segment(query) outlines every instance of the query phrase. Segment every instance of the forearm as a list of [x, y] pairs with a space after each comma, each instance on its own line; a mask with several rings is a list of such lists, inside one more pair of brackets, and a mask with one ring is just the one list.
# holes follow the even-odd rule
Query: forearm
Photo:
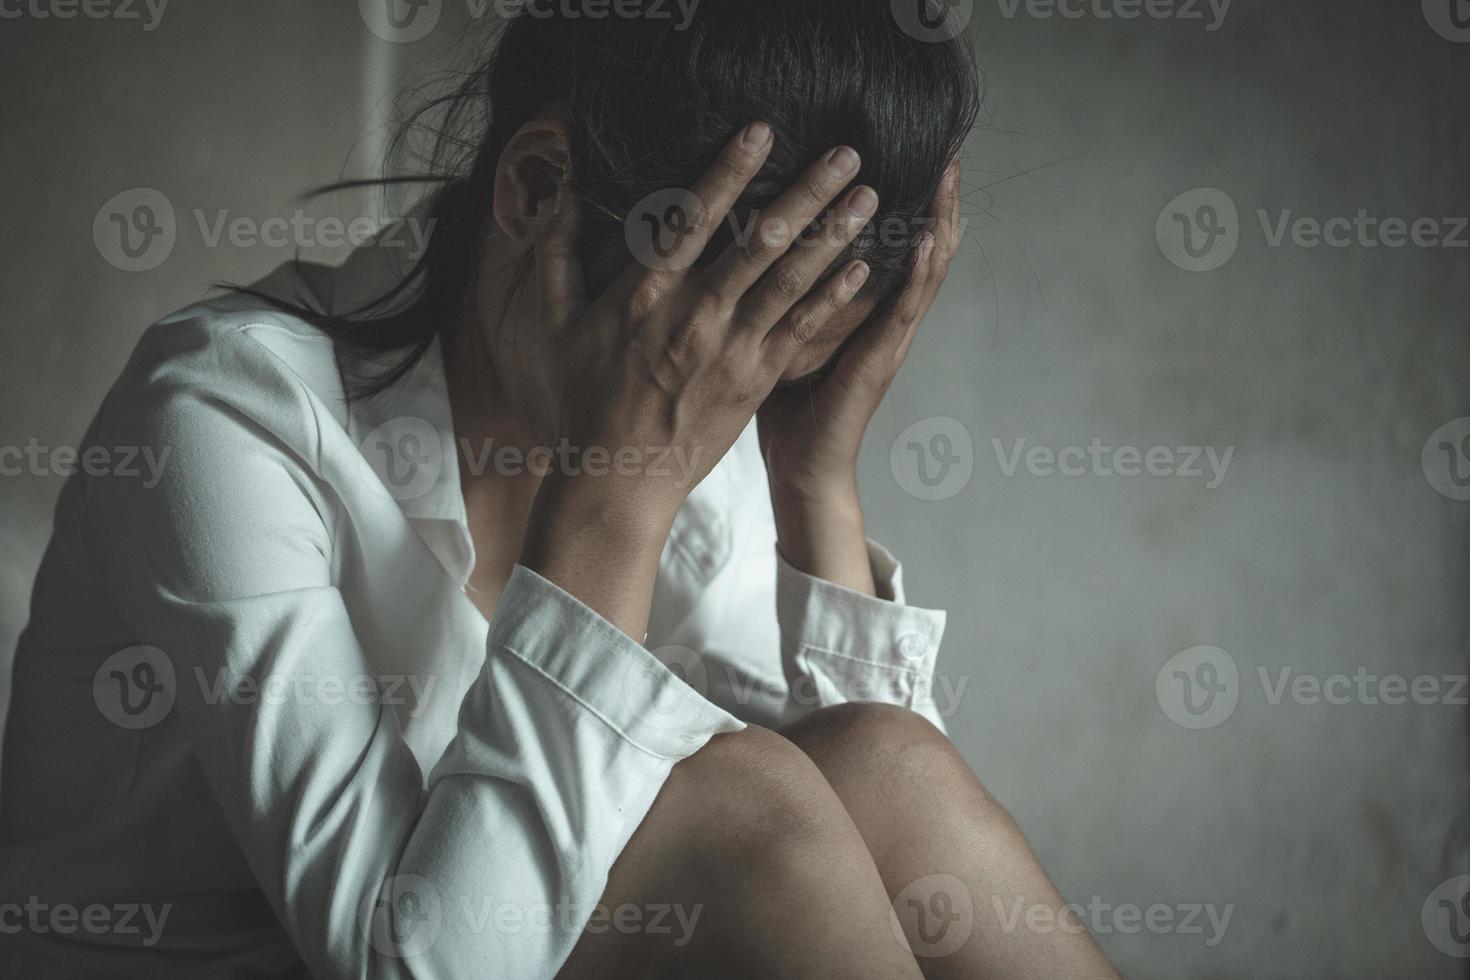
[[775, 515], [779, 550], [786, 561], [799, 571], [865, 595], [876, 596], [877, 590], [869, 557], [864, 517], [856, 489], [854, 485], [840, 488], [832, 487], [805, 494], [773, 494], [773, 510]]
[[520, 559], [523, 565], [565, 590], [639, 643], [644, 640], [660, 558], [678, 508], [658, 495], [618, 477], [562, 477], [550, 475], [539, 491], [530, 518]]

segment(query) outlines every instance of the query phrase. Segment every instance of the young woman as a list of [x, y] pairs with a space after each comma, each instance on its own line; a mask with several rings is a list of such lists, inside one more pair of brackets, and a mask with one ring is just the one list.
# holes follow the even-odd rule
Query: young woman
[[410, 260], [390, 233], [336, 271], [294, 262], [258, 285], [180, 312], [149, 330], [87, 435], [87, 445], [149, 447], [166, 462], [157, 484], [81, 474], [65, 486], [17, 662], [5, 760], [0, 888], [6, 976], [41, 977], [946, 978], [1115, 976], [1085, 930], [1028, 928], [1033, 907], [1063, 907], [1020, 832], [947, 741], [928, 693], [945, 616], [906, 604], [896, 561], [866, 538], [854, 473], [863, 432], [899, 367], [959, 245], [957, 151], [976, 114], [976, 77], [962, 47], [906, 35], [886, 0], [704, 0], [692, 22], [527, 11], [509, 23], [492, 57], [447, 104], [431, 192], [414, 218], [434, 223], [429, 251]]

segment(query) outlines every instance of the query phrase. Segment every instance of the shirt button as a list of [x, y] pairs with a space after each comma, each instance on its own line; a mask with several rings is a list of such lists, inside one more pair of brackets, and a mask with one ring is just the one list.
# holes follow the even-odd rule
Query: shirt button
[[906, 658], [912, 660], [920, 659], [928, 653], [929, 645], [927, 641], [921, 634], [907, 634], [901, 638], [898, 645], [900, 653]]

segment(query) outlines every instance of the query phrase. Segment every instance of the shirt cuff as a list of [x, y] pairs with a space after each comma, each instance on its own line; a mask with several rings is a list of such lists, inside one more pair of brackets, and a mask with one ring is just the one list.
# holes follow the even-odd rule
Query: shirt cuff
[[821, 660], [829, 677], [878, 686], [877, 697], [857, 690], [846, 692], [849, 700], [876, 700], [904, 703], [925, 692], [932, 677], [946, 622], [946, 612], [906, 606], [901, 566], [888, 550], [869, 540], [869, 556], [879, 599], [800, 572], [777, 553], [777, 614], [788, 675], [806, 673], [813, 660]]
[[517, 564], [501, 596], [490, 627], [487, 648], [514, 656], [568, 695], [629, 742], [656, 757], [679, 760], [690, 756], [716, 734], [743, 730], [745, 724], [698, 693], [655, 656], [578, 599], [526, 567]]

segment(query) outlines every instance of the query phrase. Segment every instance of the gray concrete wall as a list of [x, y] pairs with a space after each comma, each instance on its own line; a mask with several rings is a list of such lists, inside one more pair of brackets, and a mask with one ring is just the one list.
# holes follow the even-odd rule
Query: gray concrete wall
[[[1455, 499], [1439, 427], [1470, 415], [1470, 248], [1273, 245], [1258, 216], [1447, 218], [1470, 215], [1470, 48], [1431, 29], [1449, 3], [1246, 2], [1198, 20], [1168, 18], [1043, 17], [1047, 8], [983, 0], [972, 11], [992, 100], [989, 128], [974, 137], [966, 170], [969, 237], [949, 285], [872, 432], [862, 477], [874, 531], [904, 556], [914, 599], [951, 609], [943, 670], [963, 690], [950, 726], [966, 756], [1023, 823], [1048, 867], [1126, 973], [1134, 978], [1464, 977], [1432, 890], [1470, 868], [1465, 709], [1443, 695], [1466, 670], [1467, 502]], [[293, 194], [372, 157], [377, 96], [437, 42], [389, 46], [365, 30], [352, 4], [170, 5], [153, 31], [127, 20], [0, 20], [7, 243], [0, 264], [0, 446], [73, 444], [142, 328], [216, 279], [246, 281], [286, 258], [290, 249], [207, 244], [193, 217], [290, 215]], [[0, 663], [18, 635], [60, 477], [0, 477]], [[178, 212], [178, 241], [155, 270], [127, 274], [107, 263], [92, 239], [95, 213], [115, 193], [140, 186], [161, 190]], [[1130, 458], [1066, 455], [1085, 475], [1052, 472], [1043, 454], [1097, 441], [1154, 455], [1155, 470], [1184, 462], [1192, 446], [1230, 460], [1222, 478], [1115, 474]], [[1187, 272], [1174, 218], [1229, 200], [1225, 235]], [[1332, 676], [1440, 678], [1436, 704], [1383, 704], [1377, 686], [1332, 688]], [[1219, 943], [1176, 927], [1197, 904], [1231, 916]], [[1176, 926], [1133, 924], [1129, 908], [1167, 907]], [[1181, 676], [1220, 687], [1190, 714]], [[1344, 704], [1310, 703], [1314, 679], [1347, 696]]]

